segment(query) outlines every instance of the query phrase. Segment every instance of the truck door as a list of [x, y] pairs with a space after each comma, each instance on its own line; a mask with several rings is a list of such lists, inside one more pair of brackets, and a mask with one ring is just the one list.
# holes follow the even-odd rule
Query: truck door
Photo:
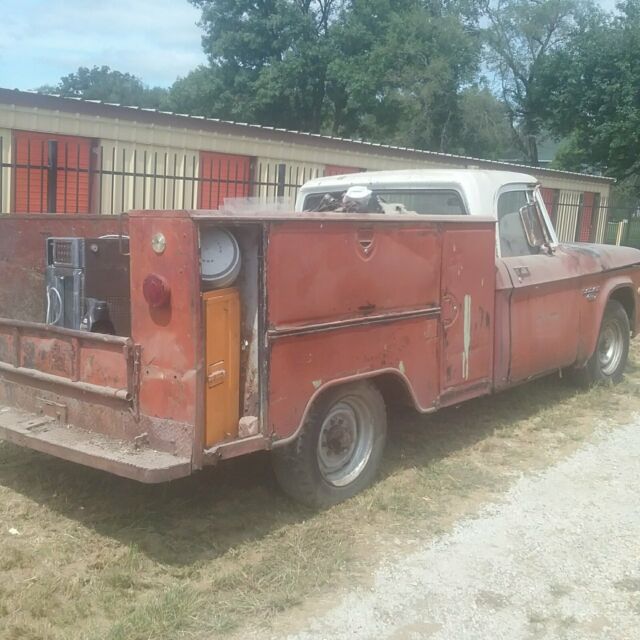
[[[577, 355], [579, 320], [578, 306], [578, 286], [579, 270], [575, 260], [559, 246], [551, 252], [532, 246], [526, 232], [520, 212], [522, 207], [535, 202], [533, 191], [526, 185], [511, 185], [500, 193], [498, 200], [498, 227], [500, 254], [499, 260], [507, 270], [511, 281], [511, 292], [509, 305], [510, 347], [504, 352], [509, 358], [508, 383], [515, 383], [537, 375], [574, 364]], [[544, 218], [538, 214], [537, 220], [543, 233]], [[505, 336], [496, 336], [496, 340], [504, 340]]]

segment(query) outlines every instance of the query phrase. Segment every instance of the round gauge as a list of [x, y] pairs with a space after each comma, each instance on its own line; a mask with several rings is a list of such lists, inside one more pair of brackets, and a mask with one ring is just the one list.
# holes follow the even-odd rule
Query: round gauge
[[236, 279], [240, 270], [241, 260], [239, 245], [233, 234], [223, 228], [218, 227], [202, 228], [200, 233], [201, 253], [201, 275], [203, 282], [207, 288], [220, 288], [230, 286]]

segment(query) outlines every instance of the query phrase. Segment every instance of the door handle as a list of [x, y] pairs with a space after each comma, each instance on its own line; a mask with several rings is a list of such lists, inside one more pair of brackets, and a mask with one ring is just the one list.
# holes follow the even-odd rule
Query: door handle
[[370, 257], [374, 248], [374, 232], [372, 228], [366, 227], [357, 229], [357, 241], [361, 255], [366, 259]]

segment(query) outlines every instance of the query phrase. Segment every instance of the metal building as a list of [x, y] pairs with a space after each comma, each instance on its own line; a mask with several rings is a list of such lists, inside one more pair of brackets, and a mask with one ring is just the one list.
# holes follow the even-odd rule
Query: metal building
[[544, 198], [561, 240], [603, 241], [611, 179], [582, 174], [498, 162], [261, 126], [21, 91], [0, 89], [0, 213], [58, 212], [68, 214], [116, 214], [133, 209], [217, 208], [227, 197], [256, 197], [268, 202], [280, 198], [294, 199], [299, 186], [310, 178], [353, 171], [434, 167], [479, 168], [525, 171], [536, 176], [542, 182]]

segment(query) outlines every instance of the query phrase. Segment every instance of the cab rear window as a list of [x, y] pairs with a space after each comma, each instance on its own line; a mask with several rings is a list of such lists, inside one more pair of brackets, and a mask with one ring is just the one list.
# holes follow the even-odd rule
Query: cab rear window
[[[402, 205], [406, 211], [429, 215], [463, 215], [467, 213], [460, 194], [454, 190], [439, 190], [433, 189], [411, 190], [389, 189], [372, 189], [373, 195], [387, 203]], [[305, 197], [303, 211], [314, 211], [319, 209], [323, 200], [327, 195], [336, 200], [341, 200], [345, 190], [340, 191], [329, 191], [310, 194]]]

